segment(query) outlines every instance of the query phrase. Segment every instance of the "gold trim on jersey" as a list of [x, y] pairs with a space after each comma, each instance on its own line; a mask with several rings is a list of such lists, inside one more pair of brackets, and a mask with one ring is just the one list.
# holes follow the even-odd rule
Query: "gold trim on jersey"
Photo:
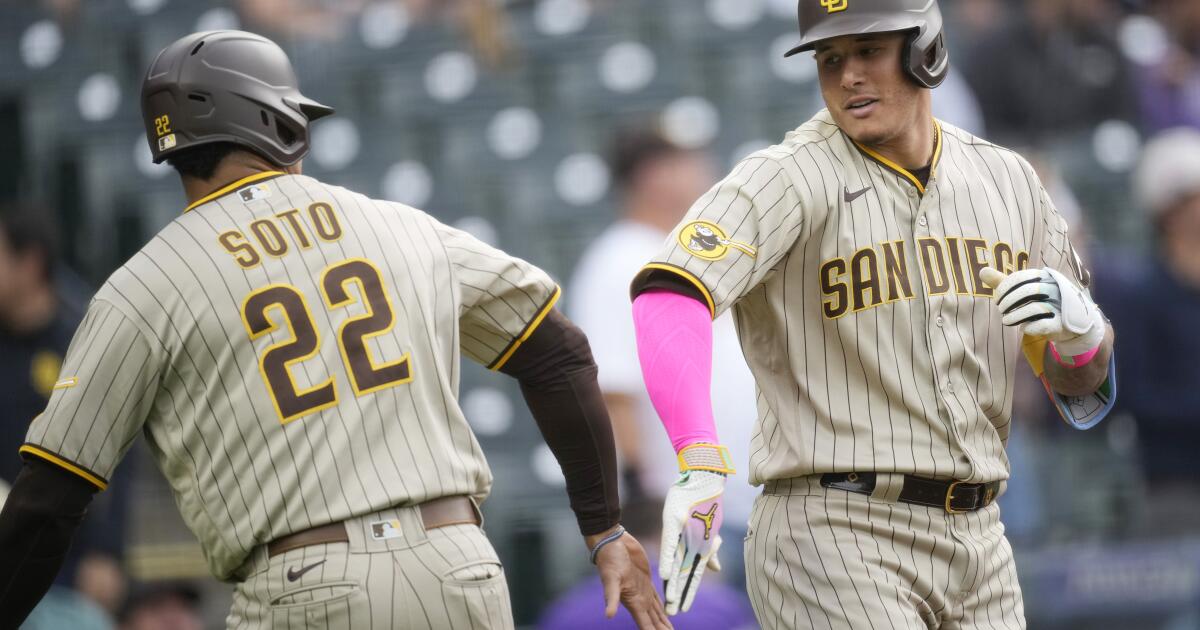
[[677, 266], [664, 263], [649, 263], [642, 268], [638, 275], [639, 277], [648, 270], [658, 270], [665, 271], [676, 274], [697, 288], [701, 293], [705, 299], [710, 313], [710, 317], [716, 319], [715, 306], [715, 302], [710, 292], [700, 279], [687, 270]]
[[488, 367], [490, 370], [497, 371], [501, 369], [525, 340], [529, 338], [552, 309], [562, 293], [560, 287], [556, 286], [552, 295], [541, 308], [535, 317], [530, 322], [520, 336], [514, 340], [502, 355]]
[[19, 449], [19, 453], [27, 453], [43, 459], [79, 476], [89, 482], [95, 485], [101, 490], [107, 489], [107, 481], [98, 475], [51, 452], [31, 444], [24, 444]]
[[[873, 150], [851, 138], [853, 144], [874, 160], [905, 178], [916, 187], [921, 194], [925, 194], [926, 188], [913, 173]], [[939, 123], [935, 118], [934, 123], [936, 139], [934, 151], [930, 169], [930, 180], [935, 176], [942, 149], [942, 130]]]
[[73, 376], [58, 381], [53, 385], [52, 390], [68, 389], [77, 385], [79, 381], [78, 377]]
[[188, 212], [197, 207], [229, 193], [248, 184], [283, 175], [286, 174], [280, 171], [266, 171], [247, 176], [225, 186], [201, 198], [190, 204], [184, 209], [184, 213]]

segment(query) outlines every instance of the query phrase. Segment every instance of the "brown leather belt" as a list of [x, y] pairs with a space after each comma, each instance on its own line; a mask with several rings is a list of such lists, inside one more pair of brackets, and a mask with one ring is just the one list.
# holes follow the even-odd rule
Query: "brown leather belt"
[[[416, 506], [420, 513], [424, 529], [429, 530], [456, 524], [467, 524], [480, 525], [482, 520], [475, 503], [466, 496], [453, 496], [434, 499]], [[267, 545], [268, 556], [272, 557], [291, 550], [318, 544], [340, 543], [349, 541], [345, 523], [339, 522], [315, 527], [278, 538]]]
[[[968, 512], [984, 508], [994, 502], [999, 490], [1000, 482], [972, 483], [932, 479], [904, 474], [904, 482], [898, 500], [903, 502], [940, 508], [950, 513]], [[876, 473], [828, 473], [821, 476], [820, 483], [823, 487], [870, 495], [874, 490], [876, 483]]]

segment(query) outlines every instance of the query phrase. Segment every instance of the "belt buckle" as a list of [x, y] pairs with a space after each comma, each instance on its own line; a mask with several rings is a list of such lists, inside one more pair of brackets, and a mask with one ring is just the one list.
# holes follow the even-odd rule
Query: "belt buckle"
[[958, 485], [965, 483], [964, 481], [959, 481], [952, 481], [947, 490], [944, 506], [946, 512], [952, 514], [965, 513], [971, 511], [966, 509], [957, 509], [952, 506], [951, 502], [955, 498], [953, 492]]

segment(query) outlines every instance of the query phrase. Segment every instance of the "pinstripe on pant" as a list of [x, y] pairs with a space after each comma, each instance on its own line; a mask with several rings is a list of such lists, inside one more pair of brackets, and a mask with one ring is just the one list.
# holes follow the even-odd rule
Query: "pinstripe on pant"
[[940, 509], [895, 502], [899, 489], [898, 475], [880, 475], [881, 481], [872, 497], [820, 487], [818, 475], [769, 482], [755, 504], [745, 545], [748, 588], [756, 616], [764, 629], [824, 628], [885, 629], [935, 628], [943, 630], [990, 629], [1024, 629], [1023, 603], [1012, 556], [996, 504], [975, 512], [952, 515]]
[[[385, 510], [346, 521], [350, 542], [308, 546], [268, 558], [261, 545], [242, 569], [246, 579], [237, 584], [227, 626], [231, 629], [290, 628], [383, 629], [513, 629], [511, 606], [504, 573], [493, 548], [481, 529], [473, 525], [454, 525], [425, 531], [414, 508]], [[372, 523], [399, 521], [399, 536], [381, 541], [372, 536]]]

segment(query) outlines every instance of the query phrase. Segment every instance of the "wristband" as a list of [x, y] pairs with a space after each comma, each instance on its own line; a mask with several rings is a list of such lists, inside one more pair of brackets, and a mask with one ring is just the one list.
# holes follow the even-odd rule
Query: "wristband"
[[590, 560], [593, 565], [595, 565], [599, 551], [606, 545], [615, 541], [622, 537], [626, 532], [625, 528], [619, 524], [615, 531], [599, 541], [590, 551]]
[[1055, 344], [1050, 342], [1051, 353], [1056, 362], [1065, 367], [1070, 368], [1076, 368], [1081, 367], [1091, 361], [1098, 353], [1100, 346], [1099, 346], [1081, 354], [1070, 357], [1064, 359], [1059, 353]]
[[736, 472], [733, 466], [731, 457], [727, 448], [719, 445], [700, 442], [688, 445], [679, 451], [678, 456], [680, 473], [695, 470], [707, 471], [726, 475], [730, 475]]

